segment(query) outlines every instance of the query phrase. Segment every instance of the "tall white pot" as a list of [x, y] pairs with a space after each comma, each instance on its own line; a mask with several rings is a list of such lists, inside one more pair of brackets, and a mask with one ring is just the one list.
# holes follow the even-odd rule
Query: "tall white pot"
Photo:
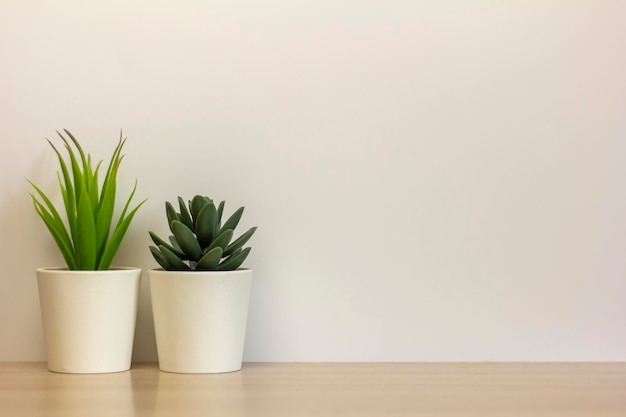
[[74, 271], [58, 268], [41, 268], [36, 271], [37, 275], [47, 355], [48, 369], [53, 372], [70, 373], [105, 373], [125, 371], [130, 368], [137, 312], [141, 275], [141, 268], [117, 268], [101, 271]]
[[241, 370], [252, 277], [252, 270], [241, 268], [234, 271], [167, 271], [160, 269], [149, 270], [152, 306], [160, 370], [181, 373], [217, 373]]

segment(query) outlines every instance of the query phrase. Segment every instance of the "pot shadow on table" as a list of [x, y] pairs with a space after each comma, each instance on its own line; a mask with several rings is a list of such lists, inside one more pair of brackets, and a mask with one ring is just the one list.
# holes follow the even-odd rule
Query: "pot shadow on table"
[[199, 415], [213, 415], [212, 412], [221, 413], [225, 410], [229, 410], [229, 415], [249, 415], [251, 411], [244, 384], [245, 380], [241, 371], [236, 372], [213, 374], [182, 374], [159, 371], [157, 364], [134, 364], [131, 374], [132, 396], [134, 409], [141, 415], [160, 416], [171, 416], [181, 412], [188, 416]]

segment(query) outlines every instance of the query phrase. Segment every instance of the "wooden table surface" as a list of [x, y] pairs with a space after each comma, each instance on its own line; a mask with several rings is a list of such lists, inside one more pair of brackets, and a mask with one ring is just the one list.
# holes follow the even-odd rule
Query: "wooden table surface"
[[134, 364], [131, 371], [112, 374], [86, 375], [55, 374], [47, 371], [44, 363], [6, 363], [0, 363], [0, 416], [14, 417], [35, 416], [92, 417], [159, 416], [269, 416], [273, 417], [324, 416], [438, 416], [594, 416], [626, 416], [626, 363], [273, 363], [247, 363], [241, 372], [209, 375], [190, 375], [160, 372], [155, 364]]

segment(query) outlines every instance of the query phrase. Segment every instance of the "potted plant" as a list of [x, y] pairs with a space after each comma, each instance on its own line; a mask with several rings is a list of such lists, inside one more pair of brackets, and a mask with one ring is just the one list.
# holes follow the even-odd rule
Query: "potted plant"
[[124, 371], [130, 368], [141, 274], [141, 268], [111, 267], [111, 263], [136, 212], [145, 200], [134, 207], [130, 207], [136, 188], [136, 183], [117, 220], [113, 222], [117, 189], [117, 175], [123, 157], [121, 153], [125, 140], [121, 136], [104, 173], [101, 160], [94, 168], [90, 154], [86, 155], [78, 141], [69, 131], [65, 130], [66, 137], [57, 131], [68, 154], [65, 158], [57, 147], [48, 139], [58, 159], [61, 172], [57, 173], [63, 204], [58, 210], [51, 199], [40, 188], [30, 181], [34, 191], [31, 195], [35, 209], [53, 237], [66, 263], [66, 268], [37, 268], [37, 275], [49, 371], [68, 373], [102, 373]]
[[206, 196], [197, 195], [186, 205], [182, 198], [178, 198], [179, 211], [175, 210], [171, 203], [165, 202], [168, 224], [172, 234], [166, 242], [152, 232], [148, 232], [156, 246], [150, 246], [150, 251], [162, 268], [149, 270], [153, 314], [160, 370], [181, 373], [217, 373], [241, 370], [252, 275], [252, 270], [240, 267], [250, 252], [250, 247], [243, 248], [257, 228], [253, 227], [233, 241], [234, 231], [240, 221], [244, 208], [239, 208], [223, 223], [224, 200], [217, 206]]

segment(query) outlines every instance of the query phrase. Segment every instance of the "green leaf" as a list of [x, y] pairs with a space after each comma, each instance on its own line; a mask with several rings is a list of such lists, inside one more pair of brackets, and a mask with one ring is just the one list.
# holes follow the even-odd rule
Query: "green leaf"
[[230, 229], [235, 230], [242, 216], [244, 209], [244, 207], [240, 207], [238, 210], [233, 213], [229, 219], [225, 222], [221, 228], [221, 230], [225, 230]]
[[178, 197], [179, 206], [180, 214], [180, 221], [181, 221], [192, 230], [194, 229], [193, 221], [183, 199], [180, 197]]
[[126, 202], [115, 227], [113, 234], [104, 249], [101, 256], [98, 261], [98, 269], [102, 270], [104, 269], [108, 269], [112, 260], [115, 255], [128, 228], [136, 212], [147, 200], [145, 199], [138, 204], [127, 216], [126, 213], [135, 194], [137, 186], [137, 182], [136, 181], [134, 187]]
[[195, 228], [197, 239], [201, 247], [205, 248], [210, 245], [217, 232], [217, 211], [214, 204], [210, 202], [203, 207], [198, 214], [196, 219]]
[[[74, 184], [80, 182], [83, 189], [82, 191], [89, 195], [94, 215], [95, 215], [97, 207], [96, 202], [98, 201], [97, 192], [97, 188], [95, 195], [92, 191], [94, 173], [91, 167], [91, 155], [84, 156], [86, 155], [79, 143], [69, 130], [63, 129], [65, 133], [70, 138], [80, 157], [80, 161], [82, 165], [82, 174], [79, 167], [78, 171], [80, 174], [80, 179], [83, 181], [74, 181]], [[78, 160], [74, 155], [68, 142], [65, 141], [68, 151], [70, 151], [71, 157], [76, 160], [76, 163], [78, 167]], [[58, 131], [60, 137], [62, 136]]]
[[[46, 208], [31, 194], [33, 200], [38, 213], [50, 230], [51, 226], [55, 232], [53, 235], [60, 249], [63, 253], [64, 257], [71, 256], [72, 260], [71, 262], [67, 262], [70, 269], [73, 269], [69, 264], [77, 265], [78, 263], [75, 255], [73, 242], [69, 235], [61, 217], [53, 204], [41, 189], [40, 189], [33, 183], [29, 181], [40, 197], [45, 202]], [[57, 236], [63, 242], [62, 247], [57, 240]]]
[[82, 161], [85, 166], [86, 162], [85, 154], [80, 144], [70, 131], [66, 129], [63, 129], [64, 131], [72, 141], [79, 152]]
[[166, 270], [172, 270], [172, 267], [163, 255], [157, 248], [153, 246], [149, 246], [149, 248], [155, 260]]
[[[128, 210], [130, 203], [132, 200], [135, 194], [137, 186], [137, 181], [135, 181], [135, 184], [131, 193], [128, 198], [120, 215], [120, 219], [121, 219], [125, 218], [127, 210]], [[135, 208], [137, 208], [147, 201], [147, 199], [145, 199]]]
[[[60, 225], [63, 225], [63, 221], [60, 216], [54, 205], [51, 201], [42, 190], [29, 180], [28, 180], [42, 200], [43, 200], [47, 208], [51, 215], [54, 219], [54, 221]], [[37, 201], [35, 197], [31, 194], [34, 200]]]
[[217, 247], [219, 247], [224, 251], [227, 246], [232, 238], [233, 236], [233, 231], [232, 229], [228, 229], [218, 235], [213, 241], [208, 249], [208, 251], [209, 251]]
[[166, 247], [174, 253], [181, 259], [185, 260], [186, 259], [186, 255], [181, 249], [169, 244], [154, 233], [150, 231], [149, 230], [149, 234], [153, 241], [157, 246], [164, 246]]
[[172, 225], [171, 227], [173, 221], [181, 221], [179, 214], [176, 212], [174, 208], [170, 202], [166, 202], [166, 213], [168, 221], [168, 225], [170, 226], [170, 229], [172, 229]]
[[124, 156], [120, 156], [125, 140], [122, 140], [121, 131], [120, 134], [120, 139], [114, 151], [109, 163], [102, 186], [100, 198], [101, 205], [105, 199], [105, 194], [110, 193], [109, 188], [113, 188], [113, 195], [115, 196], [116, 183], [117, 173], [122, 160]]
[[188, 256], [191, 261], [196, 261], [200, 259], [202, 255], [202, 250], [193, 232], [183, 223], [175, 219], [171, 224], [172, 231], [181, 248]]
[[218, 216], [217, 225], [217, 230], [220, 230], [221, 226], [223, 212], [225, 205], [225, 201], [221, 201], [218, 208], [217, 209], [217, 218]]
[[126, 206], [123, 211], [112, 235], [105, 248], [105, 250], [98, 264], [98, 269], [103, 270], [108, 269], [122, 241], [131, 222], [137, 211], [147, 200], [142, 200], [126, 217], [122, 217], [126, 211]]
[[221, 259], [222, 255], [222, 247], [215, 247], [209, 251], [198, 261], [195, 270], [214, 270], [218, 265]]
[[[71, 235], [74, 240], [76, 235], [76, 219], [77, 203], [76, 201], [74, 187], [72, 183], [72, 178], [69, 173], [67, 166], [61, 154], [50, 140], [46, 139], [56, 154], [60, 165], [63, 178], [63, 182], [65, 185], [65, 192], [63, 192], [63, 197], [69, 226]], [[59, 181], [61, 184], [61, 180], [59, 176]]]
[[98, 172], [101, 165], [101, 160], [97, 165], [95, 170], [91, 176], [91, 183], [89, 187], [89, 192], [94, 218], [97, 218], [98, 213], [99, 209], [99, 195], [98, 186], [99, 188], [98, 179]]
[[184, 262], [180, 259], [172, 252], [168, 248], [164, 246], [159, 246], [159, 250], [171, 268], [168, 270], [190, 270], [191, 268]]
[[110, 179], [104, 183], [99, 204], [96, 223], [96, 235], [98, 259], [101, 259], [103, 255], [109, 235], [114, 213], [116, 193], [116, 183], [115, 179]]
[[94, 270], [97, 265], [96, 230], [91, 203], [89, 196], [84, 192], [79, 199], [77, 219], [77, 232], [76, 249], [78, 262], [80, 270]]
[[180, 247], [180, 246], [176, 240], [175, 236], [171, 235], [169, 237], [168, 235], [168, 240], [169, 240], [172, 247], [181, 252], [182, 252], [182, 249]]
[[203, 207], [211, 202], [211, 201], [208, 197], [200, 195], [195, 195], [190, 203], [190, 205], [191, 213], [195, 224], [196, 220], [197, 222], [198, 215], [200, 211]]
[[257, 227], [253, 227], [250, 229], [229, 245], [224, 251], [223, 256], [229, 256], [242, 247], [243, 247], [256, 231]]
[[84, 152], [80, 144], [69, 130], [63, 129], [69, 140], [61, 133], [57, 131], [65, 147], [68, 156], [66, 160], [50, 140], [48, 141], [57, 156], [61, 170], [58, 178], [69, 228], [68, 232], [62, 219], [48, 198], [31, 182], [42, 202], [33, 197], [37, 211], [47, 225], [65, 258], [70, 269], [107, 269], [135, 213], [145, 200], [135, 207], [130, 214], [126, 215], [137, 187], [137, 183], [126, 203], [113, 232], [111, 228], [116, 196], [116, 176], [123, 157], [120, 153], [125, 142], [120, 133], [120, 140], [112, 155], [105, 177], [100, 188], [101, 160], [93, 169], [91, 155]]
[[62, 223], [59, 224], [40, 202], [31, 194], [36, 211], [41, 218], [48, 229], [60, 250], [69, 269], [73, 270], [78, 269], [77, 263], [72, 245], [66, 230]]
[[218, 271], [226, 271], [235, 270], [240, 267], [248, 256], [252, 248], [248, 247], [228, 258], [219, 265], [216, 269]]
[[[100, 265], [102, 261], [111, 229], [114, 213], [117, 190], [117, 173], [122, 160], [122, 156], [120, 156], [125, 140], [122, 140], [122, 134], [120, 131], [120, 139], [112, 155], [102, 184], [102, 188], [100, 192], [100, 199], [98, 205], [97, 220], [96, 224], [97, 230], [98, 256], [98, 264]], [[127, 201], [120, 219], [124, 217], [127, 208], [136, 190], [137, 183], [135, 182], [134, 188], [131, 195]]]
[[[85, 180], [83, 172], [81, 172], [80, 166], [77, 159], [75, 154], [69, 143], [62, 134], [57, 131], [57, 133], [63, 141], [66, 149], [70, 158], [70, 164], [72, 172], [73, 178], [75, 200], [78, 208], [78, 203], [82, 192], [85, 185]], [[82, 150], [79, 145], [78, 148], [83, 156], [84, 157]]]

